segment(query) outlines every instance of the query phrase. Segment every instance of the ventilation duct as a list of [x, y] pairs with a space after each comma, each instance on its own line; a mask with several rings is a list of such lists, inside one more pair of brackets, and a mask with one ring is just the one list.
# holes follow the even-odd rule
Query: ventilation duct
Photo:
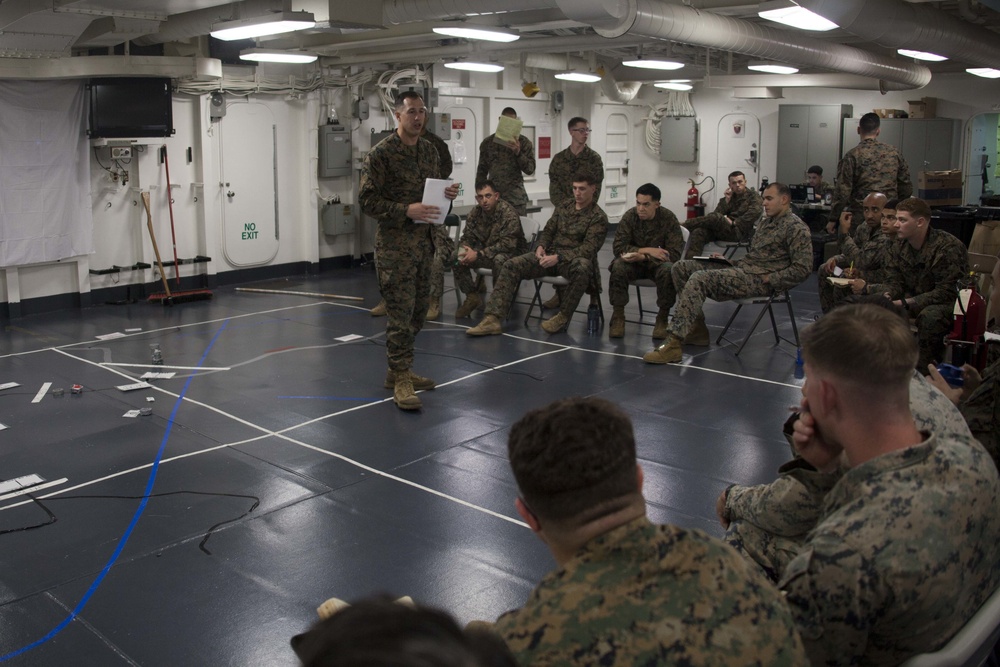
[[[573, 56], [548, 54], [525, 54], [523, 61], [524, 67], [531, 69], [540, 69], [558, 71], [574, 70], [585, 71], [591, 69], [591, 64], [585, 59]], [[600, 86], [604, 95], [613, 101], [624, 103], [635, 98], [642, 86], [641, 82], [618, 83], [609, 66], [602, 66]]]
[[208, 34], [212, 25], [218, 22], [232, 20], [248, 16], [257, 16], [272, 12], [289, 11], [291, 6], [291, 0], [244, 0], [240, 2], [223, 5], [172, 15], [162, 22], [158, 32], [134, 39], [135, 44], [146, 45], [188, 40]]
[[[452, 19], [462, 19], [473, 16], [498, 14], [543, 9], [553, 9], [557, 7], [554, 0], [504, 0], [500, 3], [496, 0], [384, 0], [384, 11], [386, 22], [391, 24]], [[502, 10], [498, 10], [497, 6], [502, 6]]]

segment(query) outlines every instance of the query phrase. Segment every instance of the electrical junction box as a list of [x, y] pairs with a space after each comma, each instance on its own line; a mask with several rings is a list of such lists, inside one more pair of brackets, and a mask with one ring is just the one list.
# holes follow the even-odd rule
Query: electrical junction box
[[353, 206], [348, 204], [334, 203], [330, 203], [323, 208], [322, 215], [322, 224], [324, 234], [332, 236], [344, 234], [354, 233], [356, 225]]
[[132, 147], [129, 146], [125, 147], [117, 147], [113, 146], [110, 150], [111, 150], [111, 159], [127, 159], [132, 158]]
[[352, 163], [351, 133], [349, 129], [337, 123], [319, 126], [319, 145], [318, 178], [330, 178], [350, 175]]
[[697, 161], [698, 132], [697, 119], [693, 117], [663, 117], [660, 123], [660, 162], [693, 162]]
[[371, 133], [371, 141], [370, 148], [373, 148], [379, 143], [386, 138], [396, 133], [396, 130], [389, 130], [385, 131], [377, 132], [373, 130]]
[[447, 141], [451, 139], [451, 113], [432, 113], [428, 114], [427, 127], [428, 131], [436, 135], [443, 140]]

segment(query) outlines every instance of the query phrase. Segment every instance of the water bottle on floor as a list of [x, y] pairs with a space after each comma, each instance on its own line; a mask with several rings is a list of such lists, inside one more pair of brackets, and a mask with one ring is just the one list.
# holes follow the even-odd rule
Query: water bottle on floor
[[601, 330], [600, 321], [600, 310], [597, 304], [593, 303], [589, 305], [587, 313], [587, 322], [588, 324], [587, 329], [588, 333], [593, 334], [597, 333]]

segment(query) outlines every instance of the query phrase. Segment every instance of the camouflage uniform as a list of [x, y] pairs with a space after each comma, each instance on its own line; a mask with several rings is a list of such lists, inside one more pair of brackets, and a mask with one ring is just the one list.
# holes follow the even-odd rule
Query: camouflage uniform
[[439, 155], [430, 142], [420, 137], [416, 146], [406, 146], [396, 132], [377, 144], [365, 157], [361, 174], [358, 199], [363, 211], [378, 221], [375, 240], [376, 260], [380, 291], [386, 302], [388, 318], [386, 331], [388, 366], [392, 371], [404, 371], [412, 368], [414, 337], [422, 327], [428, 307], [431, 251], [431, 225], [415, 223], [405, 216], [407, 205], [422, 201], [425, 178], [439, 178]]
[[700, 531], [652, 524], [643, 516], [589, 541], [571, 560], [542, 579], [522, 608], [503, 614], [494, 627], [521, 664], [542, 667], [572, 665], [634, 666], [641, 665], [769, 666], [806, 664], [804, 652], [787, 608], [776, 590], [722, 543]]
[[[804, 460], [797, 458], [779, 467], [779, 478], [768, 484], [752, 486], [732, 485], [726, 491], [726, 510], [731, 521], [725, 540], [759, 567], [771, 581], [777, 582], [788, 563], [796, 556], [808, 533], [815, 526], [821, 515], [824, 497], [839, 479], [841, 474], [826, 475], [818, 472]], [[932, 432], [946, 439], [971, 437], [970, 430], [958, 409], [919, 373], [915, 371], [910, 383], [910, 408], [917, 430]]]
[[492, 269], [494, 276], [498, 276], [502, 266], [511, 256], [525, 252], [528, 247], [518, 214], [512, 206], [501, 198], [490, 214], [486, 214], [481, 206], [477, 206], [469, 213], [466, 224], [459, 242], [459, 246], [466, 246], [477, 252], [477, 259], [473, 264], [466, 266], [456, 264], [458, 259], [457, 250], [451, 257], [452, 269], [457, 287], [466, 295], [473, 293], [479, 280], [474, 281], [472, 270], [480, 268]]
[[908, 165], [899, 150], [893, 146], [880, 142], [873, 138], [866, 138], [844, 155], [839, 163], [831, 215], [831, 220], [838, 220], [841, 212], [846, 209], [852, 211], [857, 219], [862, 216], [862, 202], [867, 195], [873, 192], [880, 192], [886, 195], [887, 199], [903, 199], [912, 195], [913, 190]]
[[590, 173], [596, 180], [597, 189], [595, 196], [595, 202], [599, 200], [602, 189], [604, 174], [604, 166], [600, 155], [589, 147], [585, 145], [580, 154], [575, 156], [568, 148], [556, 154], [551, 161], [549, 168], [549, 198], [556, 210], [562, 205], [568, 203], [574, 203], [572, 187], [574, 177], [580, 173]]
[[556, 254], [560, 258], [554, 267], [542, 268], [533, 252], [526, 253], [508, 260], [501, 269], [484, 313], [504, 320], [522, 279], [561, 275], [572, 283], [563, 290], [559, 311], [568, 319], [572, 316], [590, 281], [598, 252], [607, 234], [608, 219], [604, 211], [595, 203], [582, 210], [577, 210], [574, 202], [557, 208], [539, 236], [539, 244], [549, 254]]
[[[688, 257], [700, 255], [706, 243], [712, 241], [734, 242], [751, 239], [754, 232], [754, 225], [761, 219], [763, 208], [761, 196], [755, 189], [748, 187], [741, 193], [732, 195], [729, 200], [723, 197], [717, 204], [715, 211], [707, 215], [686, 220], [685, 225], [691, 232]], [[726, 221], [727, 216], [735, 223], [731, 225]]]
[[[435, 225], [432, 229], [433, 256], [431, 266], [430, 291], [430, 303], [439, 302], [443, 294], [444, 284], [444, 270], [446, 261], [452, 254], [455, 249], [455, 245], [450, 235], [448, 227]], [[453, 170], [453, 162], [450, 150], [446, 142], [434, 133], [427, 131], [421, 136], [430, 141], [437, 151], [440, 159], [440, 178], [449, 178]]]
[[918, 251], [907, 241], [900, 241], [893, 245], [888, 264], [885, 292], [894, 300], [905, 298], [909, 301], [907, 308], [911, 315], [916, 317], [920, 355], [917, 368], [922, 371], [931, 362], [941, 360], [944, 346], [943, 339], [952, 326], [954, 306], [958, 295], [957, 282], [969, 274], [968, 254], [966, 248], [957, 238], [948, 233], [930, 227], [923, 245]]
[[[860, 272], [860, 277], [866, 280], [866, 288], [868, 282], [879, 282], [885, 269], [887, 247], [883, 240], [881, 225], [870, 225], [865, 223], [858, 229], [855, 237], [838, 232], [838, 238], [841, 253], [834, 258], [838, 267], [846, 269], [852, 266]], [[833, 285], [827, 278], [835, 275], [821, 266], [818, 272], [819, 295], [822, 312], [826, 313], [841, 300], [853, 294], [850, 287]]]
[[[619, 221], [613, 243], [614, 259], [610, 265], [609, 294], [611, 306], [624, 307], [629, 301], [628, 281], [645, 278], [654, 279], [657, 291], [657, 305], [661, 313], [666, 313], [674, 304], [676, 297], [671, 272], [672, 262], [680, 260], [684, 242], [678, 219], [672, 211], [660, 206], [651, 220], [643, 221], [638, 217], [635, 206], [628, 210]], [[662, 248], [668, 252], [670, 258], [663, 262], [650, 258], [644, 261], [631, 263], [621, 259], [621, 255], [635, 251], [643, 247]]]
[[968, 398], [960, 403], [959, 408], [973, 434], [984, 447], [993, 459], [995, 464], [1000, 468], [1000, 362], [994, 362], [983, 371], [981, 383]]
[[[718, 268], [707, 262], [687, 260], [673, 264], [672, 273], [678, 300], [670, 326], [670, 332], [683, 340], [697, 320], [703, 317], [702, 306], [706, 298], [722, 301], [740, 298], [769, 295], [771, 291], [789, 289], [802, 282], [812, 271], [812, 249], [809, 231], [805, 224], [789, 210], [780, 215], [761, 222], [752, 239], [747, 254], [730, 268]], [[762, 280], [768, 276], [768, 284]]]
[[512, 205], [519, 215], [527, 215], [528, 198], [524, 185], [523, 175], [533, 175], [535, 171], [535, 157], [531, 141], [523, 135], [519, 137], [520, 152], [516, 154], [510, 148], [495, 141], [495, 133], [483, 140], [479, 148], [480, 154], [476, 177], [477, 184], [489, 179], [493, 182], [505, 201]]
[[972, 437], [950, 438], [931, 435], [917, 445], [879, 456], [846, 471], [824, 498], [822, 515], [795, 558], [788, 564], [779, 583], [798, 625], [811, 665], [895, 665], [913, 655], [939, 649], [974, 614], [1000, 583], [1000, 553], [995, 549], [1000, 536], [1000, 515], [996, 511], [1000, 486], [996, 470], [984, 449]]

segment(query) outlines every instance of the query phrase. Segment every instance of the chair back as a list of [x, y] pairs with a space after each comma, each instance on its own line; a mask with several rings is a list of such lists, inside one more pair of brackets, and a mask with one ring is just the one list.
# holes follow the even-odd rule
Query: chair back
[[683, 241], [684, 241], [683, 247], [681, 253], [680, 259], [684, 259], [686, 257], [690, 242], [690, 237], [691, 233], [689, 229], [683, 225], [680, 226]]
[[973, 616], [949, 641], [946, 645], [936, 652], [917, 655], [902, 663], [902, 667], [979, 667], [985, 664], [1000, 636], [1000, 589], [997, 589]]
[[540, 230], [540, 224], [528, 216], [520, 216], [520, 220], [523, 232], [528, 244], [529, 250], [533, 250]]

